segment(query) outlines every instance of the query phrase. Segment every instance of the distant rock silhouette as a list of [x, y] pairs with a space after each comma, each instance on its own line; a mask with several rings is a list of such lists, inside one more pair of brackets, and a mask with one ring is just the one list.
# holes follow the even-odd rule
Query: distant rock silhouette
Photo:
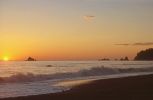
[[125, 61], [129, 61], [129, 58], [127, 57], [124, 58]]
[[31, 57], [27, 57], [29, 58], [25, 61], [35, 61], [37, 60]]
[[129, 61], [129, 58], [126, 56], [125, 58], [121, 58], [120, 61]]
[[51, 65], [46, 65], [46, 67], [54, 67]]
[[102, 58], [104, 59], [99, 59], [99, 61], [110, 61], [110, 59], [108, 58]]
[[153, 60], [153, 48], [148, 48], [150, 49], [143, 50], [137, 53], [137, 56], [133, 59], [136, 60]]

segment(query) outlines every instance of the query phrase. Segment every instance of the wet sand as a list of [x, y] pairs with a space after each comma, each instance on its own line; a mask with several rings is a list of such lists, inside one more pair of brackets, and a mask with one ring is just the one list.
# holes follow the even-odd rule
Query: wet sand
[[153, 100], [153, 75], [144, 75], [142, 76], [137, 76], [121, 78], [108, 79], [98, 80], [85, 84], [74, 87], [70, 90], [59, 93], [48, 94], [33, 96], [22, 97], [12, 98], [0, 99], [3, 100]]

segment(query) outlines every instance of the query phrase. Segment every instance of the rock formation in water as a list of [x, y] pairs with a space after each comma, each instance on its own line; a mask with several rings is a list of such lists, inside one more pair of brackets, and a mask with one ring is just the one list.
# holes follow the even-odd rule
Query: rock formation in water
[[126, 56], [125, 58], [121, 58], [120, 61], [129, 61], [129, 58]]
[[102, 58], [104, 59], [99, 59], [99, 61], [110, 61], [110, 59], [108, 58]]
[[25, 61], [35, 61], [37, 60], [31, 57], [27, 57], [29, 58]]

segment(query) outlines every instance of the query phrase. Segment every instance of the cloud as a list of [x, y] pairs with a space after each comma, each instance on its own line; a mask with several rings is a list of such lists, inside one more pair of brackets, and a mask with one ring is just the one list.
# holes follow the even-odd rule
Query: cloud
[[132, 45], [137, 45], [140, 46], [138, 45], [142, 46], [140, 45], [144, 46], [153, 45], [153, 42], [146, 42], [144, 43], [135, 43]]
[[127, 46], [131, 44], [125, 44], [127, 43], [123, 44], [114, 44], [116, 45], [120, 45]]
[[129, 44], [131, 43], [127, 43], [115, 44], [115, 45], [128, 46], [149, 46], [153, 45], [153, 42], [136, 42], [138, 43], [133, 43]]
[[91, 22], [94, 18], [95, 20], [95, 16], [91, 15], [86, 15], [82, 17], [84, 18], [83, 19], [88, 22]]

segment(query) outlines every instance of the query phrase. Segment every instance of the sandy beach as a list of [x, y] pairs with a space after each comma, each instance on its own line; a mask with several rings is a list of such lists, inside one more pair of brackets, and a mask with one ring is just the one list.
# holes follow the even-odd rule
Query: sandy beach
[[70, 90], [64, 92], [58, 93], [48, 94], [33, 96], [22, 97], [12, 98], [0, 99], [3, 100], [153, 100], [153, 75], [144, 75], [142, 76], [137, 76], [121, 78], [107, 79], [102, 80], [98, 80], [85, 84], [74, 87]]

